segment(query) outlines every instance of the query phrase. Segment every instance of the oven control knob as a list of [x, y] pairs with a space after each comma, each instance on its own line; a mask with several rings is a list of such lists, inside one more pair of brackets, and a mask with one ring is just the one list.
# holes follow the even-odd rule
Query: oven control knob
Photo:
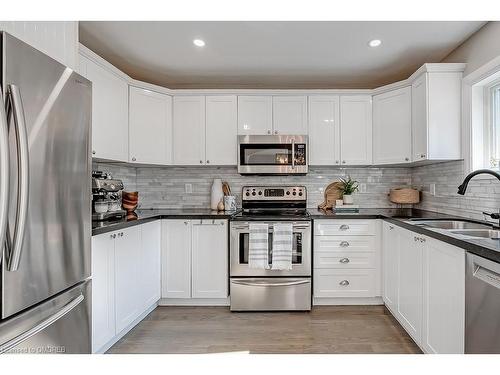
[[262, 191], [260, 191], [259, 190], [258, 195], [262, 195]]
[[244, 194], [247, 196], [251, 195], [250, 194], [248, 191]]
[[254, 190], [252, 193], [252, 196], [255, 196], [256, 194], [256, 192]]
[[295, 192], [294, 190], [292, 194], [295, 196], [296, 196], [297, 192], [296, 194], [296, 190]]
[[290, 195], [290, 191], [288, 191], [287, 190], [286, 195]]
[[301, 196], [304, 194], [301, 192], [300, 191], [298, 195]]

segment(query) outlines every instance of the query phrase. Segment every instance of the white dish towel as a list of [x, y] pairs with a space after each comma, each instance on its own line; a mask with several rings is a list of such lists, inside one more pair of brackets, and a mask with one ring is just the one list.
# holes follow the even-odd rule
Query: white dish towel
[[283, 224], [273, 224], [273, 235], [272, 270], [292, 270], [292, 250], [293, 228], [292, 224], [285, 223]]
[[256, 269], [269, 269], [269, 259], [268, 254], [269, 250], [268, 239], [268, 234], [269, 228], [268, 224], [262, 223], [249, 223], [249, 249], [248, 262], [249, 268]]

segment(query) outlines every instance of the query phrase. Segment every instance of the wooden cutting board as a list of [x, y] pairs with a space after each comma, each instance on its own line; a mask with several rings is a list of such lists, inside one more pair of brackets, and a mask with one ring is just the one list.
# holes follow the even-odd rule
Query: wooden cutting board
[[332, 183], [327, 186], [324, 192], [324, 198], [325, 198], [324, 202], [319, 205], [318, 206], [319, 209], [332, 209], [335, 205], [335, 201], [338, 199], [342, 199], [342, 194], [341, 190], [342, 186], [343, 186], [341, 182], [337, 181]]

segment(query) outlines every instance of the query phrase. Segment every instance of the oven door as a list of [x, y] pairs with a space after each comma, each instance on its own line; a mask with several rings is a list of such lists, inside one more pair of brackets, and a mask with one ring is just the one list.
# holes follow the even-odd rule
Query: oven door
[[[231, 251], [230, 256], [231, 264], [230, 273], [231, 277], [239, 277], [244, 276], [255, 277], [266, 276], [264, 277], [281, 276], [311, 276], [311, 223], [308, 221], [299, 221], [293, 222], [293, 227], [292, 270], [270, 270], [250, 269], [248, 265], [249, 239], [249, 222], [240, 222], [236, 221], [231, 223], [231, 241], [230, 245]], [[272, 247], [273, 225], [278, 222], [262, 222], [269, 224], [269, 237], [268, 241], [269, 245], [269, 262], [271, 265], [272, 257]]]
[[308, 172], [307, 157], [307, 136], [280, 135], [272, 136], [255, 136], [246, 135], [238, 137], [238, 172], [241, 174], [304, 174]]

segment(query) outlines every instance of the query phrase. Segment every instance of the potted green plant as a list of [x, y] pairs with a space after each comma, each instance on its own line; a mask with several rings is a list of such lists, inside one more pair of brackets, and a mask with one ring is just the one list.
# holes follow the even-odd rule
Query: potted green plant
[[349, 204], [353, 204], [353, 199], [352, 194], [358, 190], [359, 183], [351, 178], [350, 176], [347, 176], [347, 178], [340, 178], [341, 186], [340, 191], [341, 189], [344, 204], [349, 205]]

